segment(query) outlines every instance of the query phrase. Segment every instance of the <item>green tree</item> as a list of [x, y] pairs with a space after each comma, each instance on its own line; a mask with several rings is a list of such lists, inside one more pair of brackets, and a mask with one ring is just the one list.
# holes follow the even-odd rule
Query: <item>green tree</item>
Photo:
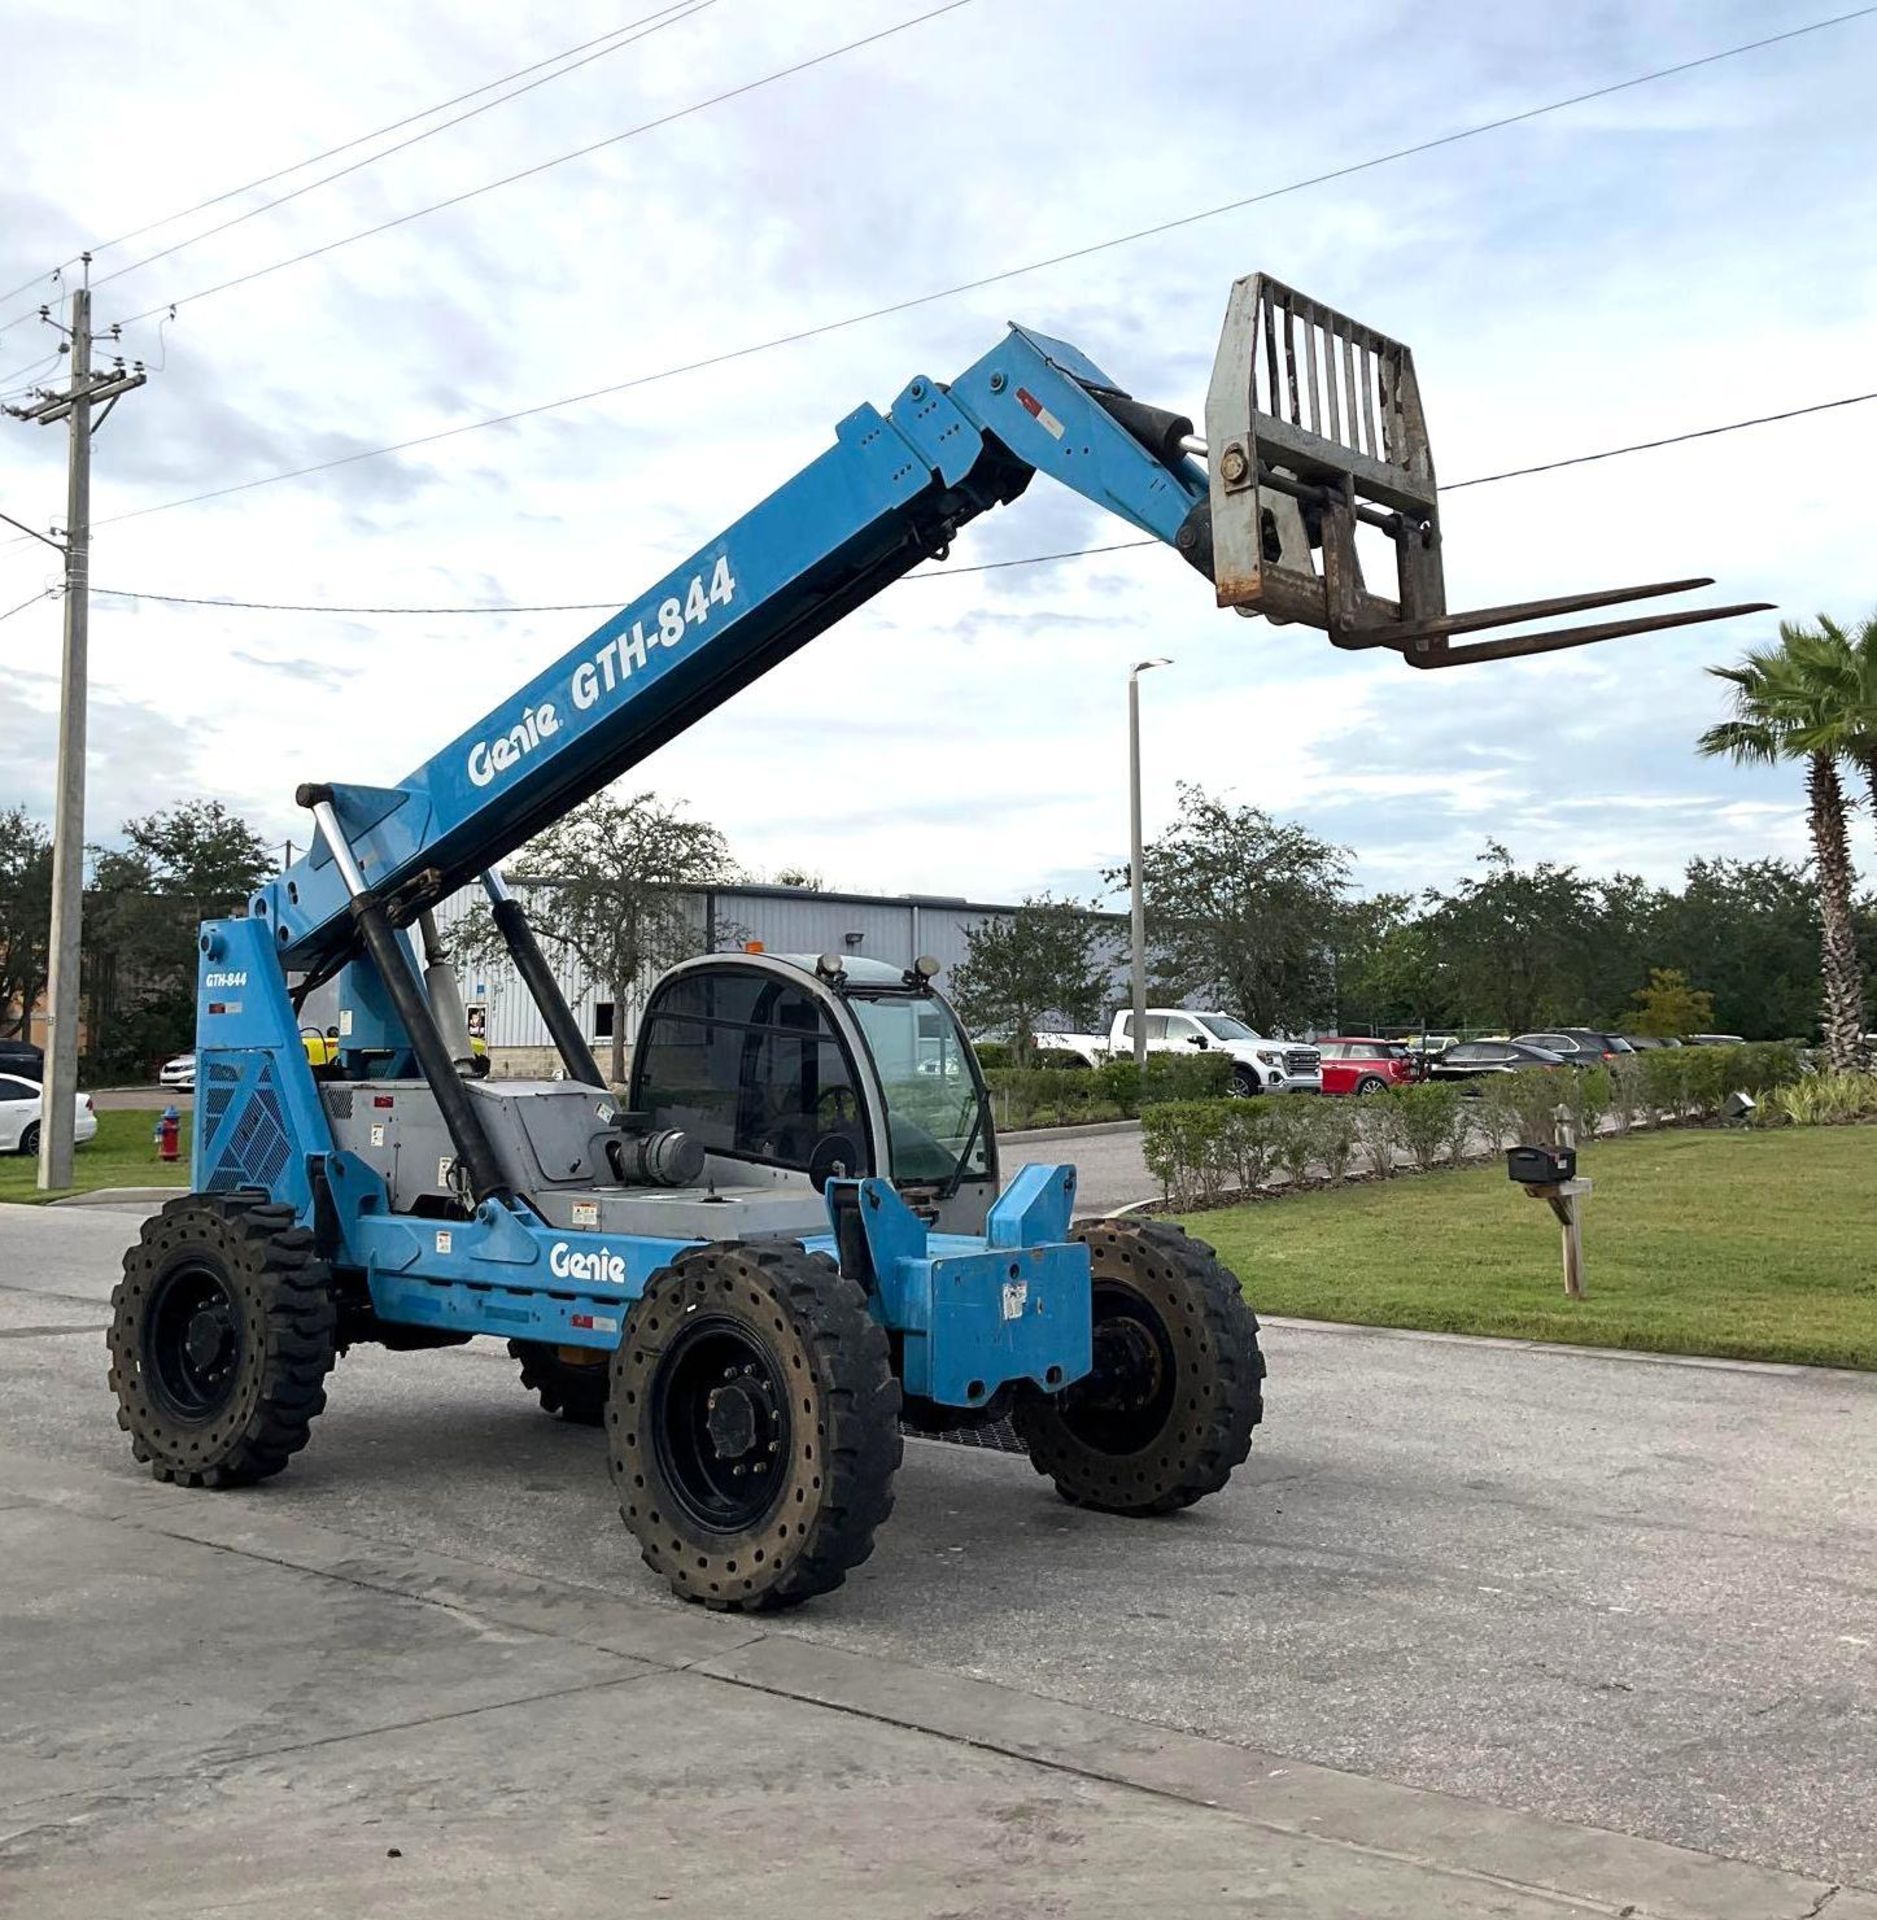
[[1712, 994], [1691, 987], [1681, 970], [1653, 968], [1650, 972], [1649, 984], [1631, 994], [1638, 1010], [1632, 1023], [1635, 1031], [1644, 1035], [1671, 1038], [1709, 1030], [1714, 1017]]
[[1782, 621], [1779, 647], [1750, 650], [1741, 665], [1708, 669], [1733, 688], [1733, 716], [1702, 733], [1697, 746], [1703, 754], [1752, 765], [1799, 761], [1804, 767], [1820, 929], [1824, 1046], [1832, 1067], [1844, 1071], [1856, 1066], [1862, 1052], [1863, 979], [1853, 914], [1854, 873], [1849, 845], [1847, 806], [1837, 762], [1859, 751], [1859, 715], [1847, 700], [1838, 652], [1830, 636]]
[[1812, 1032], [1817, 1019], [1819, 950], [1815, 887], [1802, 867], [1777, 859], [1747, 861], [1724, 858], [1692, 860], [1681, 888], [1663, 894], [1650, 926], [1650, 959], [1701, 981], [1713, 996], [1715, 1028], [1754, 1039], [1788, 1038]]
[[985, 920], [966, 933], [966, 955], [951, 973], [949, 992], [968, 1028], [978, 1031], [1008, 1030], [1016, 1064], [1030, 1064], [1040, 1023], [1052, 1015], [1067, 1021], [1072, 1029], [1096, 1026], [1109, 996], [1116, 935], [1087, 904], [1046, 894], [1026, 897], [1011, 916]]
[[[1333, 1010], [1335, 998], [1335, 929], [1349, 886], [1349, 854], [1293, 822], [1276, 821], [1260, 808], [1228, 805], [1193, 785], [1180, 785], [1178, 817], [1168, 831], [1144, 849], [1142, 876], [1149, 946], [1158, 988], [1176, 998], [1203, 995], [1267, 1033], [1323, 1018]], [[1124, 869], [1106, 875], [1113, 885], [1125, 881]]]
[[247, 823], [218, 800], [189, 801], [124, 824], [124, 848], [93, 847], [84, 914], [83, 979], [91, 1070], [108, 1074], [140, 1074], [156, 1059], [189, 1045], [194, 1025], [198, 925], [202, 920], [239, 914], [272, 866], [269, 850]]
[[1590, 973], [1601, 917], [1599, 890], [1571, 867], [1544, 861], [1529, 869], [1518, 869], [1504, 845], [1491, 841], [1479, 858], [1485, 875], [1460, 881], [1451, 894], [1436, 896], [1423, 924], [1449, 972], [1457, 1002], [1465, 1009], [1517, 1034], [1549, 1020], [1571, 1021], [1585, 1018]]
[[15, 807], [0, 811], [0, 1034], [26, 1034], [31, 1016], [47, 984], [51, 889], [51, 845], [48, 833], [21, 808]]
[[[529, 886], [529, 918], [543, 947], [571, 959], [610, 995], [613, 1006], [609, 1075], [616, 1084], [626, 1079], [625, 1010], [631, 997], [650, 986], [650, 977], [704, 947], [702, 926], [692, 895], [737, 877], [720, 830], [647, 792], [621, 799], [605, 791], [588, 800], [526, 846], [516, 865]], [[495, 962], [506, 952], [485, 907], [477, 906], [455, 933], [456, 950], [467, 959]]]

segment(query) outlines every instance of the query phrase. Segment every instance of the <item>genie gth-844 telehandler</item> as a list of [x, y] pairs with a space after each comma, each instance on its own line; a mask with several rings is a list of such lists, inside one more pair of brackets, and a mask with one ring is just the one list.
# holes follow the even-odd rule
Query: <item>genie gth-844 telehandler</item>
[[[1220, 1489], [1247, 1454], [1263, 1401], [1257, 1326], [1234, 1277], [1177, 1228], [1145, 1221], [1074, 1222], [1075, 1169], [1029, 1164], [1003, 1184], [983, 1082], [968, 1041], [933, 982], [936, 965], [720, 952], [680, 963], [648, 993], [624, 1097], [608, 1086], [496, 863], [922, 561], [942, 560], [963, 525], [1045, 474], [1168, 544], [1235, 611], [1323, 629], [1339, 647], [1391, 649], [1422, 669], [1518, 656], [1755, 609], [1682, 611], [1456, 644], [1455, 636], [1710, 583], [1683, 581], [1452, 615], [1445, 608], [1436, 480], [1409, 351], [1262, 275], [1235, 285], [1206, 402], [1205, 428], [1133, 398], [1074, 347], [1017, 327], [951, 384], [914, 378], [884, 414], [865, 404], [839, 424], [833, 447], [397, 786], [301, 785], [317, 830], [309, 854], [200, 933], [194, 1189], [147, 1222], [114, 1297], [110, 1380], [135, 1452], [163, 1481], [225, 1489], [274, 1475], [306, 1441], [336, 1355], [362, 1341], [406, 1350], [502, 1337], [549, 1409], [601, 1423], [622, 1515], [648, 1563], [684, 1597], [731, 1609], [787, 1606], [839, 1585], [890, 1510], [903, 1418], [933, 1431], [1007, 1417], [1066, 1499], [1114, 1514], [1166, 1514]], [[481, 1075], [433, 909], [476, 882], [557, 1048], [564, 1079], [496, 1081]], [[308, 993], [337, 981], [337, 1058], [309, 1060], [298, 1016]], [[1394, 574], [1390, 593], [1364, 579], [1357, 531]]]

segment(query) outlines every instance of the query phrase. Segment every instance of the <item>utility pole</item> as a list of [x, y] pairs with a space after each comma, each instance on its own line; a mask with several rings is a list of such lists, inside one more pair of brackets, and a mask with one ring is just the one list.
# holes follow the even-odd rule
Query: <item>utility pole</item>
[[[109, 371], [93, 375], [89, 254], [84, 256], [86, 284], [72, 290], [69, 338], [70, 376], [63, 392], [43, 391], [32, 406], [6, 409], [16, 417], [46, 425], [69, 421], [68, 500], [63, 551], [65, 563], [65, 614], [54, 831], [46, 1064], [42, 1091], [37, 1186], [44, 1192], [71, 1186], [81, 992], [81, 929], [85, 842], [84, 821], [87, 716], [91, 437], [118, 398], [146, 381], [141, 361], [128, 371], [120, 357]], [[41, 318], [52, 325], [49, 310], [41, 307]], [[103, 409], [94, 422], [93, 407], [103, 402]]]
[[1144, 1067], [1147, 1054], [1144, 903], [1139, 694], [1139, 675], [1146, 670], [1173, 663], [1168, 658], [1158, 657], [1137, 663], [1128, 674], [1130, 818], [1130, 854], [1131, 940], [1130, 959], [1133, 1057], [1137, 1067]]

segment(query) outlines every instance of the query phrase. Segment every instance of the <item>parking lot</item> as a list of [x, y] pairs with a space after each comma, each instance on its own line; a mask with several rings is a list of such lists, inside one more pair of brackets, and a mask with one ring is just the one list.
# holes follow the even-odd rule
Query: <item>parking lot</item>
[[[132, 1212], [0, 1210], [0, 1604], [9, 1656], [0, 1724], [0, 1884], [26, 1913], [100, 1910], [103, 1868], [197, 1913], [228, 1897], [290, 1892], [306, 1912], [422, 1910], [499, 1886], [550, 1855], [567, 1869], [551, 1912], [610, 1872], [606, 1835], [631, 1835], [648, 1911], [833, 1911], [849, 1885], [886, 1912], [1187, 1911], [1230, 1894], [1246, 1911], [1784, 1913], [1875, 1911], [1877, 1727], [1877, 1379], [1281, 1325], [1270, 1330], [1270, 1415], [1250, 1464], [1224, 1496], [1165, 1523], [1125, 1523], [1063, 1507], [1021, 1458], [915, 1441], [878, 1551], [837, 1596], [781, 1620], [737, 1621], [681, 1609], [640, 1565], [614, 1513], [598, 1436], [540, 1416], [495, 1348], [343, 1359], [311, 1447], [278, 1482], [233, 1496], [159, 1489], [130, 1462], [103, 1379], [104, 1305]], [[864, 1872], [874, 1832], [894, 1831], [893, 1873]], [[799, 1877], [775, 1887], [748, 1857], [765, 1845]]]

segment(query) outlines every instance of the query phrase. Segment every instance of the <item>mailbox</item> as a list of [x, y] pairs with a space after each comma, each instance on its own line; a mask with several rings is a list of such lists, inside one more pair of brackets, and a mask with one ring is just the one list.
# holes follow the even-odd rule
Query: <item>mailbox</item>
[[1558, 1185], [1576, 1178], [1576, 1157], [1574, 1147], [1552, 1148], [1522, 1145], [1507, 1149], [1507, 1172], [1513, 1182], [1525, 1185]]

